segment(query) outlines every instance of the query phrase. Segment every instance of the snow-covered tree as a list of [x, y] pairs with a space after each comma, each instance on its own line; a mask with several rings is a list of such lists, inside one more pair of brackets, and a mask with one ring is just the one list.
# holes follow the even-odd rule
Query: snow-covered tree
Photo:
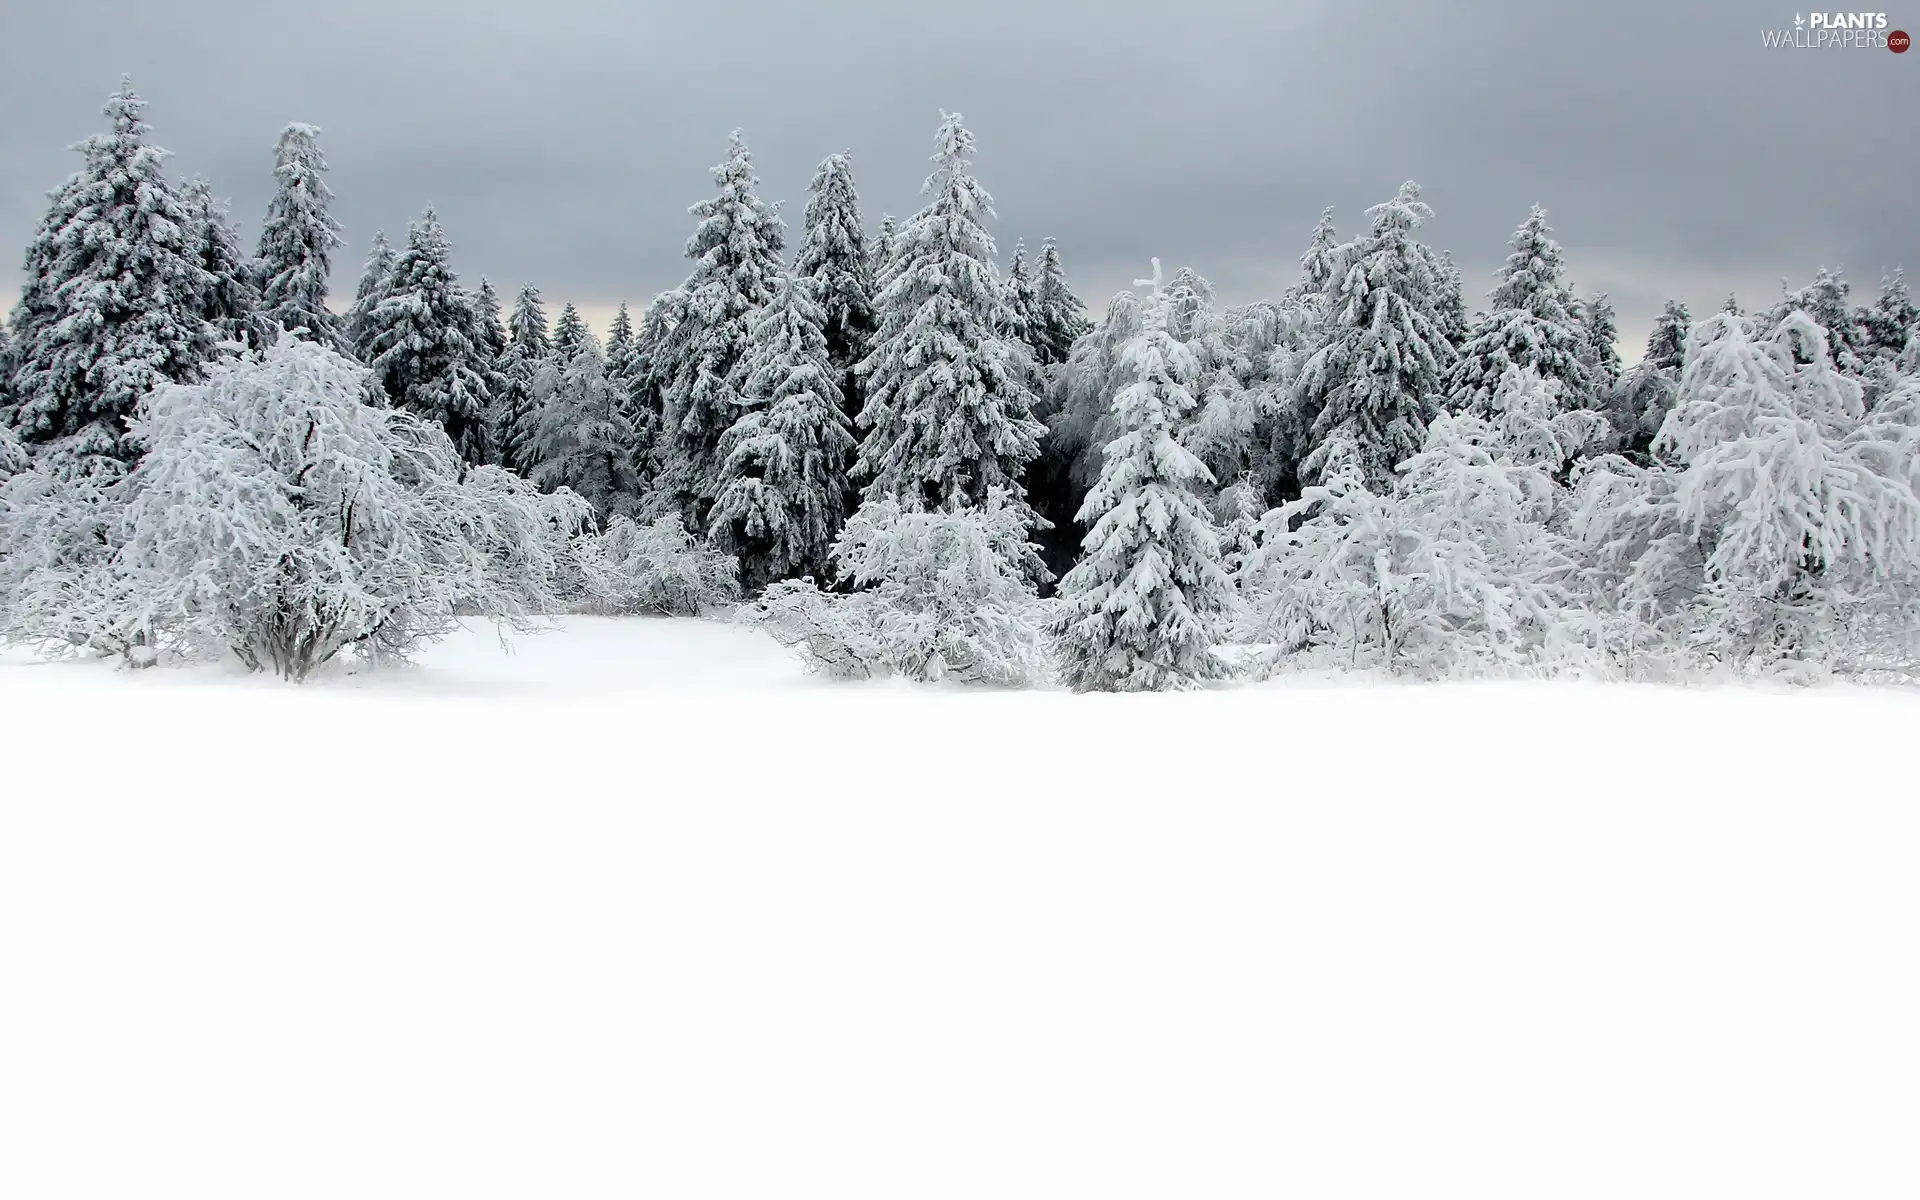
[[563, 367], [572, 361], [589, 335], [585, 321], [574, 304], [570, 301], [565, 304], [554, 324], [551, 337], [552, 355]]
[[667, 515], [641, 525], [626, 515], [616, 513], [592, 545], [595, 557], [590, 575], [588, 610], [614, 615], [679, 616], [697, 617], [727, 606], [740, 599], [737, 561], [689, 534], [677, 515]]
[[1354, 467], [1370, 488], [1389, 490], [1396, 465], [1419, 449], [1431, 400], [1441, 389], [1449, 349], [1432, 315], [1433, 260], [1412, 234], [1432, 214], [1413, 182], [1403, 184], [1394, 200], [1367, 209], [1370, 230], [1343, 254], [1344, 272], [1331, 288], [1329, 312], [1316, 349], [1302, 367], [1295, 389], [1296, 406], [1308, 431], [1301, 475], [1310, 482], [1328, 478], [1344, 466]]
[[397, 256], [385, 294], [368, 315], [368, 345], [374, 376], [392, 403], [439, 423], [469, 463], [484, 463], [488, 455], [487, 419], [491, 408], [484, 349], [473, 342], [472, 306], [450, 264], [450, 248], [433, 208], [410, 227], [407, 245]]
[[1338, 254], [1341, 245], [1337, 239], [1332, 206], [1327, 206], [1322, 212], [1310, 237], [1308, 246], [1300, 259], [1301, 271], [1300, 293], [1304, 296], [1324, 296], [1343, 271]]
[[640, 491], [640, 481], [634, 466], [634, 432], [627, 411], [626, 396], [609, 381], [604, 354], [595, 337], [585, 333], [573, 357], [559, 376], [558, 386], [540, 409], [534, 441], [531, 478], [545, 490], [570, 489], [588, 502], [602, 519], [610, 514], [630, 510]]
[[526, 284], [518, 294], [508, 322], [509, 342], [498, 361], [498, 370], [504, 386], [496, 397], [491, 416], [490, 440], [498, 463], [525, 476], [530, 473], [538, 461], [533, 446], [538, 433], [540, 414], [534, 383], [542, 368], [549, 365], [552, 355], [548, 325], [538, 288]]
[[496, 359], [507, 349], [509, 337], [502, 319], [502, 308], [497, 295], [489, 280], [483, 276], [473, 299], [476, 343], [487, 358]]
[[1104, 447], [1120, 434], [1113, 406], [1114, 399], [1131, 381], [1122, 356], [1144, 327], [1144, 316], [1139, 298], [1131, 291], [1121, 291], [1112, 298], [1100, 323], [1077, 343], [1052, 384], [1051, 416], [1048, 434], [1049, 452], [1067, 460], [1071, 480], [1081, 494], [1092, 489], [1102, 469]]
[[862, 224], [849, 155], [843, 153], [831, 155], [820, 164], [812, 180], [802, 242], [794, 268], [795, 278], [811, 279], [825, 317], [824, 336], [848, 421], [856, 419], [860, 408], [859, 387], [853, 368], [869, 352], [874, 326], [873, 306], [874, 274]]
[[870, 250], [869, 263], [874, 288], [876, 292], [883, 281], [886, 270], [889, 266], [897, 232], [897, 220], [892, 214], [884, 214]]
[[628, 382], [628, 408], [635, 432], [637, 466], [651, 497], [668, 445], [665, 412], [665, 390], [668, 382], [665, 346], [679, 322], [684, 296], [675, 290], [657, 295], [643, 314], [637, 329]]
[[1168, 331], [1170, 299], [1162, 290], [1157, 259], [1141, 335], [1127, 347], [1122, 360], [1134, 379], [1113, 401], [1122, 433], [1105, 447], [1105, 465], [1078, 519], [1091, 525], [1081, 560], [1060, 583], [1061, 608], [1052, 627], [1064, 680], [1076, 690], [1134, 691], [1189, 687], [1227, 675], [1226, 664], [1213, 652], [1220, 620], [1232, 611], [1234, 593], [1201, 491], [1215, 482], [1207, 468], [1175, 439], [1176, 430], [1197, 404], [1188, 388], [1200, 369], [1191, 351]]
[[1585, 407], [1599, 394], [1585, 359], [1592, 350], [1573, 312], [1573, 296], [1562, 278], [1563, 258], [1542, 209], [1536, 205], [1512, 238], [1512, 253], [1496, 275], [1496, 286], [1490, 294], [1492, 307], [1460, 350], [1447, 381], [1450, 408], [1485, 416], [1493, 393], [1510, 367], [1526, 368], [1560, 383], [1562, 396], [1570, 406]]
[[1643, 361], [1655, 368], [1673, 373], [1676, 378], [1684, 365], [1686, 345], [1693, 321], [1685, 305], [1674, 299], [1668, 299], [1661, 313], [1656, 319], [1648, 341]]
[[345, 352], [349, 343], [326, 304], [333, 251], [345, 245], [338, 222], [331, 215], [333, 194], [323, 178], [328, 168], [317, 141], [318, 128], [298, 122], [285, 126], [275, 148], [277, 190], [268, 207], [255, 264], [255, 279], [261, 298], [262, 317], [268, 327], [307, 331], [307, 337]]
[[257, 347], [267, 339], [259, 309], [259, 294], [252, 281], [251, 266], [241, 250], [238, 237], [230, 222], [227, 204], [213, 196], [207, 180], [193, 176], [182, 185], [181, 198], [189, 217], [189, 242], [194, 259], [204, 274], [206, 289], [200, 304], [201, 314], [221, 341]]
[[15, 431], [31, 446], [70, 439], [80, 452], [133, 460], [138, 448], [126, 438], [126, 425], [141, 397], [161, 382], [193, 380], [212, 353], [216, 334], [200, 311], [210, 288], [191, 241], [192, 213], [162, 172], [166, 152], [145, 142], [144, 103], [126, 80], [103, 108], [112, 129], [76, 145], [85, 165], [54, 196], [54, 208], [63, 219], [47, 241], [30, 246], [27, 267], [42, 274], [29, 280], [11, 388]]
[[859, 420], [865, 432], [858, 463], [868, 498], [891, 495], [931, 507], [983, 502], [994, 490], [1016, 490], [1025, 467], [1038, 455], [1043, 427], [1030, 415], [1035, 400], [1020, 361], [994, 327], [1002, 299], [994, 265], [995, 245], [983, 222], [992, 216], [991, 198], [968, 170], [975, 143], [958, 114], [943, 114], [933, 158], [936, 168], [922, 189], [931, 201], [898, 231], [890, 271], [875, 304], [879, 322], [873, 350], [858, 368], [868, 394]]
[[1849, 285], [1836, 273], [1822, 266], [1809, 286], [1796, 290], [1783, 289], [1783, 298], [1767, 314], [1764, 330], [1780, 329], [1794, 312], [1803, 312], [1827, 333], [1826, 345], [1833, 365], [1856, 376], [1863, 368], [1861, 351], [1866, 342], [1866, 335], [1848, 301]]
[[1017, 241], [1003, 281], [1001, 313], [997, 328], [1003, 337], [1034, 349], [1038, 317], [1036, 306], [1037, 292], [1027, 270], [1024, 241]]
[[1036, 281], [1032, 328], [1037, 358], [1042, 367], [1049, 367], [1065, 361], [1077, 339], [1088, 331], [1090, 324], [1085, 315], [1085, 305], [1068, 285], [1055, 239], [1047, 238], [1043, 243], [1039, 273]]
[[1866, 353], [1887, 360], [1897, 360], [1920, 327], [1920, 310], [1912, 301], [1903, 271], [1896, 269], [1883, 278], [1879, 297], [1873, 307], [1861, 311], [1857, 318], [1864, 335], [1862, 350]]
[[710, 518], [709, 535], [716, 546], [739, 557], [743, 584], [752, 592], [781, 577], [821, 574], [844, 521], [851, 492], [847, 474], [855, 445], [838, 390], [824, 335], [825, 313], [814, 299], [815, 279], [779, 280], [774, 298], [755, 315], [735, 386], [744, 411], [723, 438], [719, 493]]
[[1596, 293], [1580, 307], [1580, 324], [1582, 338], [1580, 357], [1596, 396], [1606, 396], [1618, 381], [1623, 366], [1617, 344], [1618, 330], [1615, 312], [1606, 293]]
[[1437, 282], [1433, 308], [1436, 325], [1442, 337], [1455, 354], [1471, 339], [1472, 323], [1465, 300], [1463, 277], [1450, 252], [1439, 255], [1435, 275]]
[[363, 362], [372, 361], [371, 340], [375, 327], [372, 318], [374, 311], [385, 297], [391, 284], [397, 256], [383, 231], [376, 231], [357, 286], [355, 298], [344, 321], [344, 332], [356, 356]]
[[762, 200], [744, 136], [737, 129], [731, 136], [728, 157], [712, 171], [718, 193], [689, 210], [701, 221], [685, 252], [695, 266], [679, 290], [675, 318], [658, 356], [665, 434], [655, 454], [662, 466], [656, 489], [685, 518], [689, 528], [702, 529], [717, 491], [721, 461], [719, 443], [737, 414], [732, 379], [746, 345], [749, 315], [770, 299], [785, 243], [785, 229], [776, 205]]
[[1220, 533], [1222, 567], [1230, 578], [1236, 580], [1261, 546], [1263, 520], [1267, 507], [1257, 484], [1249, 471], [1229, 489], [1233, 515]]
[[605, 351], [608, 377], [623, 393], [634, 369], [633, 357], [636, 343], [636, 333], [628, 305], [622, 301], [610, 326]]

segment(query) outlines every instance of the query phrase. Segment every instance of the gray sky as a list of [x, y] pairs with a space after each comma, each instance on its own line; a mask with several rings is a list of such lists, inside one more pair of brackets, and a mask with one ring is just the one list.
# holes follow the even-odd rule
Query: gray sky
[[[350, 294], [372, 231], [398, 236], [428, 202], [438, 207], [468, 282], [486, 273], [503, 293], [534, 281], [554, 309], [571, 298], [599, 317], [623, 298], [638, 306], [685, 275], [686, 206], [704, 197], [731, 128], [744, 127], [765, 187], [797, 233], [812, 167], [829, 152], [851, 149], [868, 223], [914, 210], [940, 108], [963, 111], [980, 144], [977, 172], [996, 200], [1003, 254], [1016, 238], [1058, 237], [1070, 278], [1095, 314], [1155, 256], [1208, 274], [1230, 302], [1276, 294], [1290, 280], [1319, 209], [1332, 203], [1343, 237], [1405, 178], [1418, 179], [1436, 213], [1428, 240], [1455, 253], [1477, 308], [1528, 205], [1545, 204], [1578, 286], [1612, 293], [1631, 360], [1666, 294], [1711, 311], [1731, 289], [1751, 308], [1832, 264], [1870, 299], [1887, 265], [1920, 272], [1920, 166], [1911, 121], [1920, 108], [1920, 52], [1762, 48], [1761, 29], [1791, 26], [1793, 12], [1762, 0], [1615, 0], [1595, 5], [1237, 0], [953, 0], [937, 6], [872, 0], [650, 2], [646, 0], [340, 0], [291, 7], [246, 0], [3, 0], [0, 20], [0, 289], [17, 292], [19, 258], [51, 188], [78, 164], [66, 146], [103, 126], [97, 109], [123, 72], [131, 72], [176, 175], [207, 174], [252, 243], [271, 187], [271, 145], [288, 119], [319, 124], [350, 245], [335, 263], [335, 294]], [[1920, 32], [1920, 6], [1889, 23]]]

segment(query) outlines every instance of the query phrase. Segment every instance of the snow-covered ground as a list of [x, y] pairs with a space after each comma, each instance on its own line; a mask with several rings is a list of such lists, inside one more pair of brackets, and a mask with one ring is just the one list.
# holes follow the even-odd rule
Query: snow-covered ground
[[1914, 764], [1920, 697], [1907, 691], [1549, 686], [1268, 685], [1206, 694], [1126, 697], [826, 684], [755, 633], [711, 623], [583, 620], [503, 654], [485, 631], [436, 647], [419, 668], [291, 686], [214, 671], [123, 672], [102, 664], [0, 663], [0, 1195], [28, 1200], [379, 1198], [1171, 1198], [1909, 1197], [1920, 1193], [1920, 793]]

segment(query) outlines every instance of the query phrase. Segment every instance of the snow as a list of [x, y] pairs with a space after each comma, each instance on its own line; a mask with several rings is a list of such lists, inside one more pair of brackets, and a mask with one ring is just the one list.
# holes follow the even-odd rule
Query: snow
[[291, 685], [222, 671], [0, 660], [7, 767], [0, 816], [0, 1196], [239, 1197], [968, 1197], [1890, 1197], [1920, 1190], [1911, 1132], [1920, 1124], [1920, 962], [1911, 951], [1920, 895], [1911, 747], [1920, 697], [1895, 690], [1291, 683], [1186, 694], [1082, 695], [813, 680], [763, 635], [713, 622], [579, 619], [502, 654], [490, 630], [470, 628], [406, 668]]

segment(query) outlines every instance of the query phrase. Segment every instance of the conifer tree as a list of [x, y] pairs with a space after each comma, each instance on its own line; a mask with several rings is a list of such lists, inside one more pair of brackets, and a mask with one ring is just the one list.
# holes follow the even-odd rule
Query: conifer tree
[[7, 353], [0, 360], [0, 393], [8, 398], [0, 411], [0, 424], [13, 424], [14, 375], [20, 368], [28, 347], [37, 343], [57, 317], [50, 285], [59, 255], [59, 235], [78, 210], [86, 181], [84, 174], [75, 174], [47, 194], [50, 202], [23, 256], [23, 282], [21, 294], [9, 316]]
[[1085, 314], [1085, 305], [1068, 285], [1057, 246], [1051, 237], [1043, 242], [1039, 275], [1035, 285], [1034, 323], [1037, 327], [1035, 341], [1037, 357], [1042, 368], [1065, 362], [1074, 342], [1092, 327]]
[[633, 429], [627, 416], [625, 399], [610, 382], [603, 350], [595, 337], [584, 331], [573, 357], [561, 373], [558, 386], [540, 412], [534, 447], [533, 481], [548, 492], [565, 486], [592, 504], [600, 520], [629, 510], [640, 489], [633, 463]]
[[498, 423], [498, 406], [508, 387], [502, 359], [509, 343], [497, 295], [488, 279], [483, 276], [476, 292], [464, 295], [468, 305], [471, 324], [469, 338], [476, 350], [475, 369], [483, 379], [489, 401], [484, 421], [487, 437], [488, 463], [501, 465], [500, 448], [491, 436]]
[[1168, 330], [1169, 308], [1156, 259], [1143, 332], [1126, 349], [1122, 361], [1135, 380], [1114, 398], [1121, 434], [1107, 445], [1100, 479], [1088, 496], [1079, 519], [1091, 525], [1082, 559], [1061, 582], [1062, 611], [1053, 624], [1064, 680], [1076, 690], [1134, 691], [1185, 688], [1226, 676], [1225, 664], [1213, 653], [1218, 622], [1232, 611], [1233, 588], [1201, 493], [1215, 482], [1204, 464], [1181, 445], [1175, 433], [1197, 404], [1189, 388], [1200, 371], [1192, 352]]
[[1456, 354], [1471, 338], [1472, 326], [1464, 296], [1463, 277], [1450, 252], [1444, 252], [1439, 257], [1437, 270], [1438, 288], [1433, 308], [1435, 320], [1441, 335]]
[[1596, 395], [1604, 396], [1610, 392], [1621, 374], [1621, 360], [1617, 346], [1618, 332], [1615, 313], [1606, 293], [1595, 293], [1581, 308], [1582, 358]]
[[451, 250], [433, 208], [410, 227], [407, 245], [397, 256], [386, 293], [369, 314], [371, 364], [376, 379], [392, 403], [440, 423], [468, 463], [479, 465], [488, 461], [488, 419], [492, 405], [485, 373], [485, 350], [474, 343], [473, 304], [460, 288], [449, 260]]
[[1342, 252], [1343, 271], [1330, 289], [1329, 315], [1295, 385], [1296, 406], [1308, 425], [1305, 455], [1298, 470], [1304, 483], [1318, 483], [1345, 466], [1356, 470], [1372, 491], [1391, 491], [1396, 465], [1417, 451], [1423, 440], [1426, 417], [1442, 385], [1450, 351], [1430, 309], [1435, 289], [1433, 259], [1412, 235], [1433, 213], [1419, 198], [1419, 186], [1409, 180], [1391, 201], [1368, 208], [1369, 231]]
[[1783, 297], [1768, 314], [1765, 325], [1768, 330], [1779, 329], [1794, 311], [1804, 312], [1828, 334], [1826, 349], [1834, 366], [1855, 375], [1863, 369], [1860, 352], [1866, 341], [1866, 336], [1848, 302], [1849, 285], [1836, 273], [1822, 266], [1808, 287], [1795, 290], [1783, 290]]
[[1656, 369], [1672, 373], [1677, 382], [1679, 372], [1684, 365], [1686, 344], [1691, 327], [1691, 317], [1685, 305], [1675, 299], [1668, 299], [1651, 332], [1643, 360]]
[[216, 334], [200, 312], [210, 287], [191, 242], [192, 216], [161, 168], [167, 152], [145, 143], [144, 103], [125, 80], [103, 109], [112, 128], [77, 145], [84, 167], [53, 195], [53, 210], [28, 254], [29, 282], [23, 298], [11, 391], [15, 431], [28, 446], [60, 441], [77, 453], [131, 461], [138, 455], [126, 425], [142, 396], [163, 382], [193, 382], [212, 353]]
[[1493, 307], [1461, 348], [1449, 379], [1450, 406], [1455, 410], [1486, 416], [1494, 394], [1510, 367], [1529, 369], [1560, 384], [1560, 395], [1570, 406], [1583, 407], [1595, 397], [1595, 384], [1582, 358], [1586, 340], [1572, 313], [1572, 295], [1562, 278], [1563, 262], [1560, 247], [1551, 235], [1544, 210], [1536, 205], [1512, 237], [1512, 253], [1496, 276], [1496, 286], [1490, 294]]
[[1734, 294], [1730, 292], [1723, 304], [1721, 311], [1727, 314], [1738, 316], [1743, 315], [1740, 307]]
[[530, 284], [520, 289], [509, 322], [509, 341], [498, 362], [504, 389], [495, 404], [492, 416], [491, 442], [499, 464], [526, 476], [537, 463], [533, 447], [538, 431], [539, 413], [535, 393], [536, 377], [553, 356], [548, 326], [538, 289]]
[[851, 492], [847, 473], [855, 445], [825, 338], [826, 312], [813, 298], [820, 284], [812, 277], [779, 280], [774, 298], [755, 314], [736, 389], [745, 410], [723, 437], [719, 493], [710, 518], [709, 535], [717, 547], [740, 557], [742, 584], [752, 592], [779, 578], [822, 574], [847, 513]]
[[573, 303], [567, 301], [553, 326], [552, 339], [552, 355], [564, 367], [571, 363], [588, 336], [587, 326]]
[[1023, 241], [1017, 241], [1003, 283], [1002, 312], [998, 325], [999, 332], [1008, 339], [1018, 341], [1038, 353], [1035, 343], [1038, 320], [1037, 305], [1037, 291], [1027, 269]]
[[483, 276], [474, 298], [474, 308], [476, 331], [481, 348], [489, 358], [496, 358], [505, 351], [509, 340], [502, 318], [502, 312], [498, 297], [489, 280]]
[[1859, 313], [1859, 322], [1864, 335], [1862, 349], [1868, 354], [1887, 360], [1897, 360], [1920, 325], [1920, 310], [1912, 301], [1903, 271], [1896, 269], [1883, 278], [1880, 294], [1874, 306]]
[[255, 266], [262, 318], [268, 328], [304, 329], [308, 339], [347, 353], [348, 343], [327, 303], [332, 253], [345, 244], [338, 222], [331, 215], [333, 194], [323, 178], [328, 168], [317, 142], [318, 128], [297, 122], [286, 126], [275, 145], [277, 190], [267, 210]]
[[1332, 206], [1324, 208], [1310, 237], [1309, 244], [1300, 261], [1302, 271], [1300, 289], [1302, 295], [1308, 297], [1325, 295], [1341, 270], [1338, 255], [1340, 244], [1337, 239]]
[[221, 341], [257, 348], [266, 343], [259, 311], [259, 294], [253, 284], [251, 269], [228, 217], [228, 205], [213, 197], [209, 183], [197, 175], [182, 185], [182, 202], [189, 215], [189, 243], [198, 266], [205, 272], [207, 287], [201, 303], [201, 314]]
[[870, 272], [873, 283], [873, 291], [876, 296], [884, 281], [885, 273], [889, 265], [897, 232], [897, 220], [892, 214], [884, 214], [877, 234], [873, 241], [870, 256]]
[[628, 410], [634, 425], [637, 468], [641, 475], [644, 489], [651, 491], [661, 470], [661, 460], [667, 441], [664, 421], [665, 362], [664, 348], [673, 329], [678, 323], [684, 295], [675, 290], [658, 295], [643, 314], [636, 330], [628, 381]]
[[859, 390], [853, 367], [869, 352], [874, 326], [873, 306], [874, 274], [865, 239], [849, 157], [842, 153], [831, 155], [816, 169], [806, 210], [804, 235], [793, 273], [797, 278], [814, 280], [813, 291], [825, 315], [824, 335], [845, 410], [850, 421], [860, 409]]
[[872, 353], [859, 366], [868, 396], [859, 421], [866, 432], [857, 469], [868, 481], [865, 497], [888, 495], [932, 507], [982, 503], [994, 488], [1018, 489], [1021, 473], [1038, 454], [1044, 428], [1032, 415], [1034, 397], [1013, 354], [993, 328], [1002, 303], [993, 265], [994, 243], [983, 222], [993, 215], [993, 199], [967, 169], [975, 144], [958, 113], [942, 113], [931, 174], [922, 190], [932, 199], [897, 232], [888, 281], [874, 303], [881, 322]]
[[659, 486], [669, 504], [680, 512], [690, 529], [703, 529], [717, 491], [720, 462], [719, 442], [737, 414], [732, 379], [746, 343], [749, 315], [770, 298], [785, 243], [785, 229], [776, 205], [761, 200], [744, 135], [734, 131], [727, 159], [713, 170], [717, 194], [689, 210], [701, 221], [685, 252], [696, 265], [680, 289], [683, 299], [661, 352], [665, 433]]
[[622, 301], [610, 326], [606, 349], [608, 377], [622, 387], [628, 381], [632, 367], [632, 359], [635, 347], [635, 331], [628, 305]]
[[355, 299], [345, 320], [345, 332], [356, 356], [363, 362], [371, 361], [370, 340], [373, 330], [371, 315], [385, 295], [391, 281], [396, 255], [383, 231], [376, 231], [357, 286]]

